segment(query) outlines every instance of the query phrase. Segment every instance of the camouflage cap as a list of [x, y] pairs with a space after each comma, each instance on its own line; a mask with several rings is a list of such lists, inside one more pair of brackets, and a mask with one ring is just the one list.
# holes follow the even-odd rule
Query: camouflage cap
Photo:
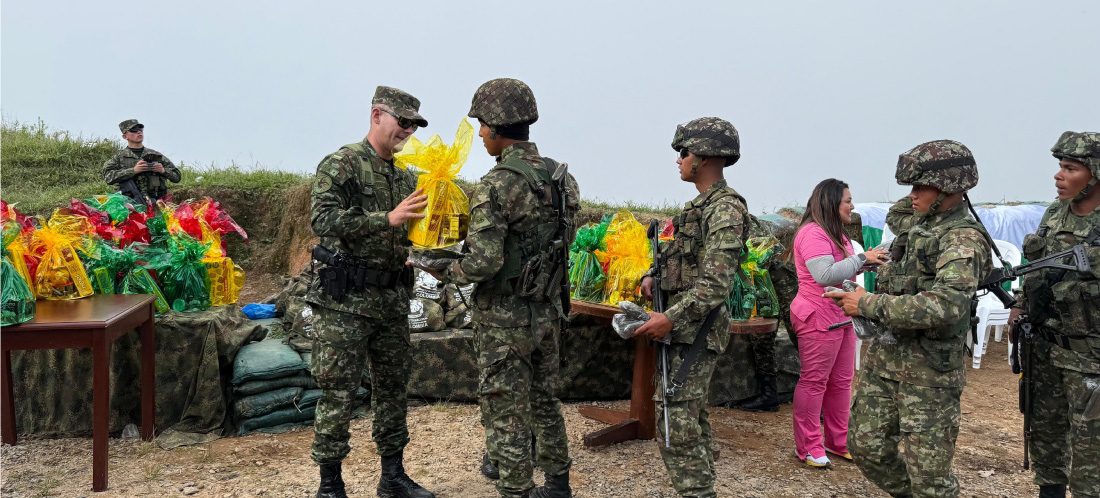
[[143, 129], [144, 125], [140, 123], [137, 119], [128, 119], [123, 121], [119, 125], [120, 130], [124, 133], [128, 131], [132, 128], [139, 128]]
[[920, 185], [937, 187], [944, 194], [964, 193], [978, 184], [978, 172], [973, 154], [964, 144], [950, 140], [936, 140], [924, 143], [900, 155], [895, 176], [899, 185]]
[[1059, 159], [1070, 159], [1086, 165], [1090, 170], [1094, 178], [1100, 179], [1100, 133], [1092, 132], [1078, 132], [1066, 131], [1061, 135], [1056, 143], [1051, 149], [1053, 156]]
[[685, 124], [678, 125], [672, 143], [672, 148], [678, 152], [684, 149], [693, 154], [704, 157], [724, 157], [733, 159], [727, 166], [732, 164], [740, 158], [740, 144], [739, 135], [735, 127], [728, 121], [715, 117], [705, 117], [693, 120]]
[[385, 86], [378, 86], [372, 100], [372, 105], [381, 104], [388, 106], [393, 112], [399, 116], [415, 121], [419, 127], [426, 127], [428, 124], [427, 120], [418, 112], [421, 104], [419, 100], [408, 93], [396, 88]]
[[476, 90], [468, 116], [476, 119], [492, 127], [534, 123], [539, 118], [535, 97], [530, 87], [520, 80], [508, 78], [497, 78], [483, 84]]

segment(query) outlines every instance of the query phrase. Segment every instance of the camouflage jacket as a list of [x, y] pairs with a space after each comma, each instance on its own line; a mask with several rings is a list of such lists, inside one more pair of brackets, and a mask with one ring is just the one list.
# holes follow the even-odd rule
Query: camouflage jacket
[[[504, 252], [505, 240], [509, 233], [518, 234], [533, 231], [540, 224], [555, 220], [557, 216], [556, 211], [537, 196], [523, 176], [500, 166], [512, 161], [522, 161], [537, 169], [545, 170], [543, 159], [533, 142], [521, 142], [507, 146], [497, 160], [497, 165], [482, 178], [470, 202], [471, 207], [469, 231], [464, 248], [465, 256], [446, 270], [444, 277], [446, 281], [459, 285], [478, 283], [474, 296], [473, 322], [489, 327], [522, 327], [530, 325], [532, 316], [538, 323], [563, 318], [558, 298], [547, 302], [533, 302], [515, 295], [500, 292], [496, 279], [505, 264]], [[565, 197], [569, 228], [567, 232], [566, 248], [570, 245], [575, 234], [571, 219], [579, 205], [579, 188], [572, 175], [567, 175]]]
[[[320, 162], [315, 176], [311, 204], [311, 226], [323, 246], [332, 251], [364, 260], [369, 268], [382, 271], [403, 271], [410, 246], [406, 225], [391, 228], [387, 214], [415, 190], [417, 179], [414, 173], [394, 167], [393, 162], [382, 159], [365, 138], [361, 143], [343, 147]], [[313, 279], [305, 301], [330, 309], [372, 317], [404, 317], [408, 314], [411, 285], [399, 284], [394, 290], [371, 286], [360, 292], [350, 292], [338, 303], [321, 291], [321, 279]], [[361, 148], [361, 153], [352, 148]]]
[[[133, 168], [141, 159], [128, 148], [124, 147], [104, 163], [103, 170], [104, 179], [107, 184], [114, 185], [119, 184], [129, 179], [133, 179], [138, 189], [147, 194], [152, 196], [153, 193], [150, 188], [150, 183], [159, 184], [166, 188], [167, 186], [165, 180], [177, 183], [181, 181], [181, 172], [165, 155], [160, 162], [165, 169], [164, 173], [149, 172], [135, 173]], [[143, 154], [160, 153], [150, 148], [146, 147]]]
[[[1023, 308], [1029, 310], [1032, 323], [1043, 329], [1063, 335], [1073, 341], [1072, 348], [1055, 347], [1051, 349], [1051, 360], [1056, 366], [1085, 373], [1100, 374], [1100, 241], [1095, 241], [1086, 250], [1091, 269], [1087, 275], [1074, 271], [1044, 270], [1027, 274], [1024, 279]], [[1029, 261], [1068, 249], [1085, 241], [1093, 230], [1100, 230], [1100, 208], [1082, 217], [1071, 212], [1069, 201], [1056, 200], [1047, 208], [1036, 234], [1029, 234], [1024, 241], [1024, 255]], [[1041, 309], [1029, 309], [1029, 299], [1047, 304]], [[1047, 293], [1047, 299], [1037, 298], [1041, 290]]]
[[991, 272], [991, 242], [983, 227], [969, 217], [964, 203], [945, 211], [922, 218], [915, 218], [911, 227], [898, 237], [906, 249], [881, 276], [878, 285], [884, 293], [868, 294], [859, 299], [859, 309], [862, 315], [878, 320], [888, 327], [898, 339], [896, 345], [874, 340], [869, 349], [867, 368], [885, 378], [917, 385], [936, 387], [960, 387], [965, 385], [964, 350], [966, 335], [971, 330], [972, 304], [978, 286]]
[[[670, 293], [665, 314], [673, 324], [671, 341], [675, 343], [692, 343], [698, 334], [707, 315], [714, 309], [720, 306], [724, 308], [745, 257], [745, 244], [750, 231], [746, 225], [750, 217], [744, 199], [722, 179], [718, 181], [686, 205], [680, 215], [674, 218], [673, 242], [661, 246], [662, 255], [666, 264], [666, 269], [651, 268], [650, 273], [662, 270], [662, 286]], [[728, 346], [730, 318], [729, 311], [721, 312], [707, 338], [707, 348], [720, 353]], [[683, 285], [676, 285], [676, 276], [665, 277], [671, 271], [676, 272], [678, 267]], [[683, 255], [694, 254], [694, 265]]]

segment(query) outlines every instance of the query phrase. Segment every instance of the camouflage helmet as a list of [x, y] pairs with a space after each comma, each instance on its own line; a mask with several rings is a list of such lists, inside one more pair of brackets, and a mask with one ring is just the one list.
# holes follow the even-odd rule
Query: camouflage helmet
[[973, 154], [964, 144], [950, 140], [936, 140], [924, 143], [900, 155], [895, 176], [899, 185], [919, 185], [936, 187], [944, 194], [964, 193], [978, 184], [978, 172]]
[[693, 120], [685, 124], [678, 125], [671, 146], [678, 152], [684, 149], [697, 156], [706, 157], [719, 157], [732, 158], [727, 165], [731, 165], [740, 158], [740, 142], [738, 132], [730, 122], [716, 117], [705, 117]]
[[493, 128], [497, 127], [533, 123], [538, 120], [538, 112], [535, 97], [530, 87], [520, 80], [508, 78], [497, 78], [489, 81], [481, 85], [474, 94], [468, 116], [477, 119]]
[[1060, 159], [1068, 159], [1079, 162], [1087, 166], [1095, 179], [1100, 179], [1100, 133], [1092, 132], [1079, 132], [1065, 131], [1051, 149], [1053, 157]]

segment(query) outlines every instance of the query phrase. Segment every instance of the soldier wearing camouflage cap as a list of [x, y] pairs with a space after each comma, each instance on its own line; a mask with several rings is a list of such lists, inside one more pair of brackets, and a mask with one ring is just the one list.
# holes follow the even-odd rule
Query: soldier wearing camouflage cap
[[[966, 192], [978, 183], [977, 165], [970, 150], [956, 141], [938, 140], [919, 145], [900, 156], [895, 176], [900, 185], [911, 185], [910, 206], [892, 210], [891, 227], [909, 227], [898, 234], [891, 253], [892, 262], [881, 272], [876, 287], [881, 293], [870, 294], [865, 291], [827, 293], [851, 316], [864, 316], [880, 321], [897, 339], [895, 343], [873, 340], [854, 387], [847, 446], [857, 466], [867, 478], [892, 496], [933, 497], [958, 497], [960, 487], [950, 468], [961, 416], [960, 398], [965, 381], [965, 335], [971, 332], [972, 306], [977, 288], [991, 272], [991, 241], [984, 227], [967, 213]], [[899, 443], [905, 447], [904, 456], [899, 450]]]
[[[668, 293], [666, 312], [650, 314], [650, 318], [634, 335], [654, 341], [670, 340], [667, 351], [669, 377], [680, 371], [689, 372], [685, 381], [670, 394], [663, 395], [661, 388], [655, 393], [659, 448], [673, 487], [681, 496], [714, 497], [715, 472], [712, 441], [707, 409], [710, 382], [719, 356], [728, 346], [731, 314], [726, 304], [744, 259], [749, 230], [746, 225], [750, 218], [744, 198], [729, 186], [723, 170], [741, 158], [738, 132], [728, 121], [708, 116], [677, 126], [671, 147], [679, 153], [678, 163], [680, 180], [694, 184], [699, 193], [673, 220], [674, 233], [672, 242], [661, 247], [664, 265], [651, 267], [641, 285], [642, 294], [651, 299], [654, 292]], [[685, 366], [689, 353], [694, 347], [699, 353], [694, 363]], [[713, 312], [716, 318], [709, 330], [704, 330], [704, 323]], [[655, 272], [660, 272], [661, 289], [653, 289]], [[659, 371], [655, 385], [662, 386]]]
[[[145, 195], [153, 202], [166, 195], [168, 182], [178, 183], [181, 179], [181, 172], [169, 159], [153, 149], [144, 146], [144, 126], [136, 119], [126, 119], [119, 124], [119, 128], [127, 145], [104, 163], [103, 170], [105, 182], [110, 185], [121, 185], [132, 180], [134, 188], [123, 190], [128, 195]], [[151, 161], [145, 161], [146, 156]]]
[[1036, 233], [1027, 235], [1023, 243], [1024, 256], [1032, 261], [1084, 243], [1092, 271], [1088, 273], [1055, 269], [1046, 269], [1025, 275], [1022, 294], [1012, 314], [1011, 323], [1023, 312], [1038, 334], [1032, 342], [1030, 355], [1021, 355], [1031, 379], [1031, 453], [1035, 478], [1042, 498], [1065, 498], [1067, 483], [1074, 497], [1100, 497], [1100, 419], [1083, 416], [1089, 399], [1100, 396], [1100, 321], [1100, 204], [1100, 188], [1095, 187], [1100, 175], [1100, 133], [1064, 132], [1051, 150], [1058, 163], [1058, 172], [1054, 175], [1057, 198], [1046, 210]]
[[425, 498], [435, 496], [410, 479], [403, 468], [403, 451], [409, 440], [407, 424], [407, 385], [410, 373], [410, 334], [408, 318], [412, 281], [412, 269], [405, 266], [410, 245], [406, 221], [422, 217], [427, 196], [414, 189], [418, 179], [412, 172], [394, 167], [393, 154], [426, 121], [419, 113], [420, 101], [404, 91], [379, 85], [371, 102], [369, 131], [361, 142], [346, 145], [323, 159], [317, 167], [311, 200], [311, 225], [324, 251], [313, 251], [316, 259], [320, 253], [336, 254], [322, 260], [304, 300], [312, 306], [314, 343], [310, 369], [323, 393], [317, 404], [312, 459], [320, 466], [319, 498], [346, 497], [341, 463], [351, 449], [349, 427], [355, 395], [363, 379], [364, 367], [369, 367], [373, 385], [371, 405], [374, 412], [372, 434], [383, 465], [377, 491], [379, 497], [410, 497]]
[[[481, 124], [479, 135], [487, 152], [496, 157], [497, 165], [481, 179], [471, 201], [470, 224], [461, 259], [444, 271], [442, 278], [459, 286], [477, 283], [472, 302], [479, 368], [479, 400], [489, 462], [500, 471], [495, 487], [503, 497], [563, 498], [570, 497], [568, 439], [559, 401], [553, 390], [560, 362], [560, 339], [568, 310], [567, 250], [575, 234], [573, 219], [579, 207], [579, 187], [564, 165], [541, 155], [535, 143], [529, 141], [529, 126], [539, 118], [533, 92], [523, 81], [503, 78], [486, 82], [475, 92], [469, 114]], [[532, 479], [534, 466], [546, 473], [545, 485], [536, 488]], [[532, 455], [532, 434], [536, 447]]]

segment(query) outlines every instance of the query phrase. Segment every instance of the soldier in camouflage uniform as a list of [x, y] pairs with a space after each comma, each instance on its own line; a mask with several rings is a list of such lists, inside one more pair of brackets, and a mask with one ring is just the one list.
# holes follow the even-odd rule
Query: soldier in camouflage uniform
[[[500, 471], [495, 486], [503, 497], [570, 497], [568, 443], [560, 402], [552, 389], [560, 364], [560, 338], [568, 307], [567, 251], [575, 234], [573, 218], [579, 206], [579, 191], [575, 179], [553, 160], [541, 156], [535, 144], [529, 141], [529, 126], [539, 118], [532, 89], [519, 80], [503, 78], [488, 81], [475, 91], [469, 115], [481, 123], [479, 134], [488, 153], [496, 157], [498, 163], [481, 180], [471, 200], [469, 233], [463, 250], [466, 256], [447, 269], [442, 278], [459, 286], [477, 282], [472, 304], [479, 371], [479, 398], [489, 458]], [[534, 464], [546, 474], [546, 485], [535, 488], [532, 477]], [[532, 434], [537, 444], [532, 456]]]
[[[1040, 498], [1065, 498], [1067, 482], [1074, 497], [1100, 497], [1100, 419], [1086, 420], [1081, 414], [1094, 390], [1100, 390], [1100, 189], [1096, 185], [1100, 176], [1100, 134], [1093, 132], [1077, 133], [1066, 131], [1051, 150], [1059, 162], [1059, 170], [1055, 177], [1058, 197], [1045, 212], [1037, 232], [1026, 237], [1023, 245], [1025, 258], [1033, 260], [1085, 243], [1091, 271], [1085, 274], [1074, 271], [1047, 269], [1026, 275], [1019, 307], [1028, 313], [1030, 321], [1038, 332], [1026, 365], [1031, 374], [1031, 444], [1036, 484], [1040, 486]], [[1021, 310], [1013, 309], [1014, 318]]]
[[[865, 291], [827, 293], [851, 316], [865, 316], [882, 322], [898, 339], [895, 345], [873, 340], [854, 389], [848, 436], [849, 451], [865, 477], [894, 497], [958, 497], [959, 485], [950, 468], [959, 427], [961, 391], [965, 383], [964, 352], [966, 334], [971, 332], [972, 305], [977, 288], [991, 272], [991, 241], [983, 226], [967, 214], [965, 194], [978, 183], [978, 173], [972, 153], [959, 142], [941, 140], [925, 143], [899, 156], [896, 177], [899, 184], [914, 186], [909, 196], [914, 213], [895, 242], [890, 267], [879, 280], [882, 293], [869, 294]], [[898, 450], [904, 444], [904, 457]]]
[[[674, 220], [674, 241], [662, 247], [665, 267], [652, 266], [642, 282], [642, 293], [650, 298], [655, 291], [668, 292], [666, 313], [650, 313], [651, 318], [635, 334], [659, 342], [671, 333], [671, 343], [668, 347], [669, 378], [677, 373], [696, 340], [700, 340], [697, 360], [688, 366], [690, 372], [682, 386], [666, 396], [662, 394], [660, 372], [655, 379], [660, 451], [675, 490], [682, 496], [713, 497], [715, 476], [712, 441], [707, 409], [710, 382], [719, 356], [728, 346], [731, 315], [725, 304], [746, 255], [744, 250], [749, 234], [746, 224], [750, 216], [744, 199], [724, 179], [724, 168], [735, 163], [740, 158], [738, 133], [730, 122], [707, 116], [677, 127], [671, 147], [681, 155], [678, 161], [681, 180], [694, 183], [699, 193]], [[715, 309], [718, 314], [710, 331], [701, 330], [706, 317]], [[665, 447], [664, 404], [667, 404], [670, 447]], [[654, 273], [661, 271], [662, 289], [653, 289]]]
[[[374, 413], [372, 435], [382, 460], [382, 475], [377, 489], [380, 497], [434, 497], [407, 476], [403, 467], [403, 451], [409, 440], [407, 425], [407, 387], [410, 365], [410, 334], [407, 317], [412, 283], [411, 268], [405, 269], [409, 246], [406, 221], [425, 216], [417, 211], [426, 205], [426, 196], [414, 190], [417, 180], [414, 173], [394, 167], [392, 153], [419, 127], [428, 123], [419, 113], [420, 101], [402, 90], [379, 85], [372, 101], [371, 124], [366, 139], [343, 147], [324, 158], [318, 166], [312, 191], [311, 224], [323, 247], [340, 256], [340, 261], [319, 268], [304, 299], [312, 306], [314, 339], [311, 369], [323, 393], [317, 405], [312, 459], [320, 466], [321, 482], [317, 497], [346, 497], [340, 464], [350, 450], [349, 424], [356, 393], [362, 381], [365, 363], [370, 368], [373, 390], [371, 403]], [[326, 275], [348, 289], [338, 300], [325, 290]]]
[[[167, 181], [178, 183], [181, 179], [181, 172], [169, 159], [156, 151], [143, 145], [144, 136], [143, 132], [144, 126], [136, 119], [128, 119], [119, 124], [123, 139], [127, 141], [127, 147], [120, 149], [114, 156], [104, 163], [103, 172], [105, 182], [110, 185], [116, 185], [132, 179], [138, 189], [154, 201], [167, 194]], [[161, 155], [161, 161], [149, 164], [142, 157], [149, 154]]]

